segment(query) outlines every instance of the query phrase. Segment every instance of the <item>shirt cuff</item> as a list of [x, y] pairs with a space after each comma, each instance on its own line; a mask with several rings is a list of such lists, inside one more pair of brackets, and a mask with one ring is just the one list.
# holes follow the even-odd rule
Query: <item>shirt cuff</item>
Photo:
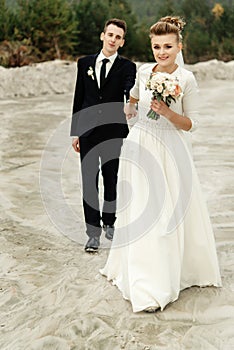
[[194, 120], [190, 118], [192, 125], [190, 129], [188, 130], [191, 132], [193, 132], [197, 129], [198, 125], [198, 121], [196, 120]]

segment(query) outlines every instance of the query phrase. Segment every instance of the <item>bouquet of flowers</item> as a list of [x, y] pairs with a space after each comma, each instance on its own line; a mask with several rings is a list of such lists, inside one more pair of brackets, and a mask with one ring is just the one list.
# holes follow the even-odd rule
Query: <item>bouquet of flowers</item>
[[[182, 95], [182, 91], [178, 83], [178, 78], [174, 77], [167, 73], [157, 72], [155, 73], [151, 73], [150, 77], [146, 83], [146, 89], [152, 90], [153, 91], [152, 95], [152, 99], [156, 99], [159, 101], [164, 101], [168, 107], [169, 107], [172, 101], [176, 102], [176, 98], [177, 99]], [[157, 120], [161, 116], [155, 112], [151, 109], [150, 110], [147, 114], [149, 118]]]

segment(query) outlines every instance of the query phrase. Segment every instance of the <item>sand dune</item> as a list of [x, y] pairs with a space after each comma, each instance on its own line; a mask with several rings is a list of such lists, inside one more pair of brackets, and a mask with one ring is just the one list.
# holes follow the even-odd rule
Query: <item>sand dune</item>
[[[68, 93], [72, 92], [76, 75], [76, 62], [56, 60], [17, 68], [6, 69], [0, 66], [0, 94], [1, 98], [28, 97], [48, 95]], [[185, 65], [185, 67], [192, 71], [193, 71], [198, 81], [218, 79], [219, 80], [234, 80], [234, 61], [224, 62], [215, 59], [206, 62], [202, 62], [192, 65]], [[137, 64], [138, 68], [142, 63], [138, 62]]]
[[118, 350], [122, 349], [131, 350], [234, 350], [234, 273], [233, 269], [234, 253], [234, 213], [233, 156], [234, 130], [233, 115], [234, 109], [233, 62], [227, 63], [212, 61], [191, 66], [199, 81], [202, 109], [199, 128], [193, 136], [194, 159], [206, 197], [214, 229], [223, 283], [223, 288], [191, 288], [182, 292], [178, 301], [166, 307], [165, 311], [154, 314], [133, 314], [129, 303], [123, 300], [118, 290], [97, 272], [104, 265], [108, 252], [108, 242], [103, 238], [100, 253], [94, 256], [85, 254], [82, 247], [85, 240], [81, 199], [79, 160], [70, 145], [69, 131], [72, 97], [75, 79], [76, 64], [56, 61], [23, 68], [6, 70], [0, 67], [1, 165], [1, 203], [0, 268], [0, 350]]

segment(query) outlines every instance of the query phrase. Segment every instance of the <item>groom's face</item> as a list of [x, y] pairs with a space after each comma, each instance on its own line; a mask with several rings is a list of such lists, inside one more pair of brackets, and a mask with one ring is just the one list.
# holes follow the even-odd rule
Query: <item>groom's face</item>
[[100, 38], [103, 42], [103, 47], [102, 51], [107, 57], [112, 55], [116, 53], [118, 49], [124, 45], [124, 30], [113, 24], [111, 24], [107, 26], [106, 31], [101, 33], [101, 37]]

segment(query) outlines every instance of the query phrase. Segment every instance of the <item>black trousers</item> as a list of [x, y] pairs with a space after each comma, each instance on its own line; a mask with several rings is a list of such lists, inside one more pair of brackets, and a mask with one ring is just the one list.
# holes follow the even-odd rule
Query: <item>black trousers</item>
[[[119, 159], [121, 148], [123, 142], [123, 138], [112, 139], [108, 139], [104, 137], [100, 137], [94, 133], [88, 136], [79, 138], [80, 144], [81, 167], [82, 177], [83, 199], [83, 206], [86, 225], [86, 232], [89, 237], [97, 236], [101, 236], [101, 219], [104, 225], [113, 225], [116, 219], [116, 199], [117, 195], [116, 191], [118, 170], [119, 166]], [[104, 198], [102, 212], [100, 212], [99, 197], [99, 190], [98, 186], [100, 169], [103, 177]]]

